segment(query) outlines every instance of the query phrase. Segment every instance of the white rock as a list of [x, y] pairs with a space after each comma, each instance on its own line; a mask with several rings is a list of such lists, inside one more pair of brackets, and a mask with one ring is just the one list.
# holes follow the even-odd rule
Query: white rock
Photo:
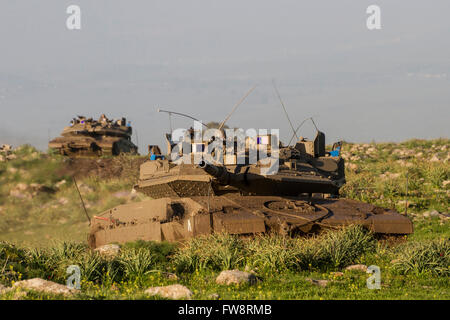
[[354, 265], [351, 265], [346, 267], [345, 270], [349, 271], [354, 270], [365, 272], [367, 271], [367, 266], [362, 264], [358, 264]]
[[307, 278], [306, 280], [311, 283], [318, 286], [322, 287], [326, 287], [328, 285], [329, 281], [330, 280], [319, 280]]
[[94, 249], [94, 251], [99, 253], [99, 254], [104, 256], [111, 257], [117, 256], [120, 252], [120, 246], [115, 244], [107, 244]]
[[226, 271], [222, 271], [216, 279], [216, 283], [219, 284], [227, 284], [225, 285], [236, 284], [247, 283], [254, 284], [256, 281], [256, 277], [254, 274], [247, 272], [236, 270], [224, 270]]
[[436, 153], [434, 156], [433, 154], [433, 157], [428, 161], [433, 162], [437, 162], [441, 161]]
[[26, 290], [31, 290], [43, 292], [53, 294], [57, 294], [70, 295], [75, 293], [79, 290], [73, 289], [69, 289], [67, 286], [50, 281], [45, 280], [40, 278], [32, 278], [34, 279], [25, 280], [14, 283], [13, 288], [22, 288]]
[[62, 180], [58, 182], [54, 185], [56, 186], [54, 187], [59, 188], [63, 185], [66, 184], [66, 180]]
[[160, 296], [164, 298], [177, 300], [182, 299], [190, 299], [193, 294], [188, 288], [182, 285], [178, 284], [173, 284], [175, 285], [171, 285], [160, 287], [152, 287], [147, 289], [144, 293], [152, 296], [156, 295]]
[[67, 198], [61, 197], [63, 198], [58, 199], [58, 203], [62, 205], [65, 205], [69, 203], [69, 200]]
[[429, 216], [432, 217], [439, 217], [440, 215], [440, 214], [437, 210], [433, 210], [429, 212]]

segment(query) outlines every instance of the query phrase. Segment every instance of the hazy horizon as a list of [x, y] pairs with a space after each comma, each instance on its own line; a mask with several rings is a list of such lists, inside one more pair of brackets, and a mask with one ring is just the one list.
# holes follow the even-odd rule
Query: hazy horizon
[[[253, 86], [258, 85], [228, 122], [229, 126], [247, 128], [279, 128], [282, 142], [287, 143], [292, 133], [271, 83], [274, 79], [295, 127], [305, 118], [313, 116], [319, 128], [326, 133], [328, 144], [338, 140], [357, 142], [400, 141], [414, 139], [449, 138], [450, 97], [450, 1], [438, 0], [431, 3], [420, 1], [303, 1], [285, 0], [277, 1], [259, 0], [235, 1], [192, 0], [188, 1], [42, 0], [38, 2], [13, 1], [0, 3], [0, 32], [2, 43], [0, 54], [0, 142], [16, 145], [29, 143], [43, 150], [47, 149], [48, 140], [57, 136], [73, 117], [79, 114], [95, 118], [104, 113], [111, 118], [127, 117], [138, 134], [140, 152], [145, 153], [147, 144], [158, 144], [165, 149], [164, 134], [169, 128], [168, 115], [156, 111], [158, 107], [189, 114], [204, 121], [222, 121], [239, 99]], [[382, 30], [370, 31], [366, 28], [366, 7], [374, 3], [381, 7]], [[66, 28], [66, 8], [72, 4], [80, 5], [82, 30], [70, 31]], [[174, 127], [187, 127], [193, 124], [184, 118], [174, 118]], [[312, 136], [312, 128], [309, 123], [299, 135]]]

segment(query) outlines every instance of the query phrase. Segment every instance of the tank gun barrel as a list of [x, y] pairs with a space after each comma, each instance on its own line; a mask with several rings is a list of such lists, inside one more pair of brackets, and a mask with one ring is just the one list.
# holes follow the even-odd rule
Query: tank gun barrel
[[204, 161], [201, 161], [198, 166], [198, 167], [202, 169], [207, 173], [216, 178], [220, 183], [225, 184], [233, 184], [231, 183], [236, 180], [236, 175], [229, 172], [226, 168], [222, 166], [218, 166], [210, 164]]

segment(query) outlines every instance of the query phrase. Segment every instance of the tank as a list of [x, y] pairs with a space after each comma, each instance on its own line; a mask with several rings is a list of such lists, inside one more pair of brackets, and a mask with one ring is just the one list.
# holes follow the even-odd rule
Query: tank
[[63, 155], [72, 157], [81, 156], [92, 156], [117, 155], [124, 153], [136, 154], [138, 150], [137, 146], [131, 142], [132, 128], [125, 118], [117, 120], [110, 120], [103, 113], [98, 121], [83, 116], [79, 116], [71, 121], [70, 126], [65, 127], [60, 137], [55, 138], [49, 142], [49, 148], [55, 150]]
[[[152, 199], [118, 206], [94, 216], [92, 220], [88, 241], [92, 248], [114, 242], [120, 243], [139, 240], [152, 241], [181, 241], [197, 236], [223, 232], [247, 237], [259, 234], [276, 233], [288, 236], [301, 236], [320, 232], [325, 229], [334, 229], [355, 224], [361, 225], [379, 235], [406, 235], [413, 232], [413, 224], [408, 218], [393, 210], [377, 207], [373, 205], [348, 199], [339, 198], [339, 189], [345, 182], [344, 161], [339, 155], [341, 143], [335, 144], [330, 152], [325, 151], [324, 133], [318, 132], [316, 137], [312, 142], [302, 138], [292, 147], [279, 147], [279, 170], [274, 174], [262, 174], [264, 166], [260, 158], [256, 164], [235, 164], [219, 165], [204, 161], [194, 164], [176, 163], [167, 159], [161, 158], [144, 162], [140, 169], [140, 177], [135, 189], [151, 197]], [[257, 141], [269, 141], [257, 136]]]

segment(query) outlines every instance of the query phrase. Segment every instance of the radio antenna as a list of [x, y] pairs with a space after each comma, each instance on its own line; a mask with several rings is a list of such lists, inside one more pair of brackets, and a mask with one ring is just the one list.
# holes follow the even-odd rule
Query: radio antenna
[[232, 110], [219, 126], [218, 130], [221, 130], [225, 124], [226, 123], [237, 108], [247, 97], [256, 87], [256, 85], [250, 89], [235, 105]]
[[293, 125], [290, 119], [284, 104], [282, 100], [281, 96], [276, 86], [275, 81], [276, 80], [272, 80], [272, 83], [275, 91], [277, 95], [282, 107], [284, 111], [291, 128], [294, 133], [294, 136], [296, 136], [298, 141], [298, 139], [297, 133], [294, 129]]
[[74, 183], [76, 187], [76, 189], [80, 198], [84, 211], [89, 222], [89, 225], [91, 225], [91, 218], [89, 216], [84, 202], [79, 189], [76, 181], [75, 176], [72, 176]]
[[170, 127], [171, 131], [169, 132], [172, 132], [172, 127], [171, 116], [172, 114], [177, 115], [184, 117], [186, 117], [193, 120], [197, 121], [207, 128], [210, 128], [205, 124], [203, 123], [199, 120], [189, 115], [177, 112], [172, 111], [164, 110], [158, 108], [157, 111], [157, 112], [161, 112], [168, 113], [169, 115]]

